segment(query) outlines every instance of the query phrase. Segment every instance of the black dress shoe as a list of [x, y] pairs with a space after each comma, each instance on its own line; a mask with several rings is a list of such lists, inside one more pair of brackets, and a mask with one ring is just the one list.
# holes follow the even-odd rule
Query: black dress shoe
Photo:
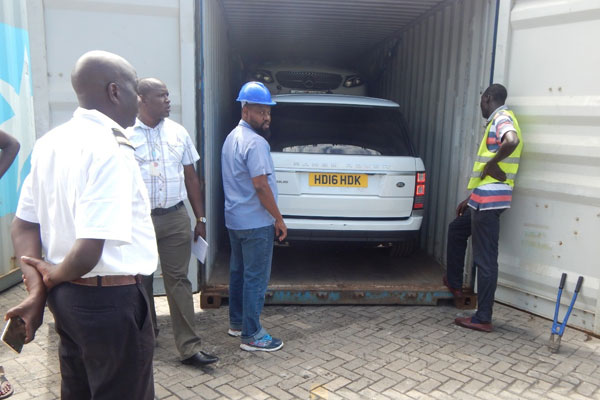
[[215, 356], [202, 351], [199, 352], [188, 358], [181, 361], [184, 365], [204, 366], [213, 363], [217, 362], [219, 359]]

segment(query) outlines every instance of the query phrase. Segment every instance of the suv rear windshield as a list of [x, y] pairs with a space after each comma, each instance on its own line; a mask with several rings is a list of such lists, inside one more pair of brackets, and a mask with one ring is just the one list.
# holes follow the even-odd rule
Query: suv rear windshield
[[398, 108], [292, 104], [278, 103], [272, 110], [271, 135], [270, 141], [271, 151], [276, 152], [331, 154], [372, 155], [395, 156], [414, 156], [414, 152], [408, 138], [404, 121]]

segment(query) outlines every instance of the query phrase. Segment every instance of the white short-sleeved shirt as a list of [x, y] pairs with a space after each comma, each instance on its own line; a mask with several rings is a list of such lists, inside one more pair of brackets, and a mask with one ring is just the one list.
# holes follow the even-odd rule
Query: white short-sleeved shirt
[[16, 214], [22, 220], [39, 224], [43, 250], [47, 261], [54, 264], [61, 263], [74, 244], [76, 239], [104, 239], [105, 243], [100, 261], [85, 277], [113, 275], [148, 275], [155, 272], [158, 254], [147, 193], [131, 148], [118, 143], [112, 131], [113, 127], [124, 131], [117, 123], [99, 111], [78, 108], [70, 121], [52, 130], [37, 141], [32, 152], [31, 171], [24, 182]]
[[238, 125], [227, 137], [223, 146], [221, 158], [223, 183], [225, 198], [225, 220], [227, 228], [235, 230], [253, 229], [272, 225], [276, 219], [265, 209], [257, 195], [252, 178], [266, 174], [268, 183], [276, 201], [278, 194], [273, 161], [270, 152], [270, 147], [267, 141], [255, 132], [245, 121], [241, 120]]
[[157, 208], [167, 208], [187, 199], [183, 167], [194, 164], [200, 157], [186, 129], [181, 125], [165, 117], [155, 128], [148, 127], [137, 118], [133, 128], [128, 128], [126, 134], [135, 148], [135, 156], [141, 170], [142, 176], [148, 192], [152, 209]]

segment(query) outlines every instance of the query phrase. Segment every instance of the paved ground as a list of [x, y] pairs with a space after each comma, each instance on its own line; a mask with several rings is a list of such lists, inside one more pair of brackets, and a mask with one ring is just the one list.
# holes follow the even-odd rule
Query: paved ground
[[[471, 399], [600, 399], [600, 340], [567, 327], [559, 354], [551, 354], [546, 347], [551, 325], [549, 321], [500, 305], [495, 308], [495, 332], [487, 334], [467, 330], [453, 325], [453, 319], [460, 312], [451, 306], [426, 307], [388, 306], [272, 306], [265, 308], [263, 322], [272, 334], [283, 338], [285, 345], [281, 352], [254, 354], [241, 351], [237, 340], [227, 336], [227, 307], [196, 313], [197, 325], [206, 343], [205, 349], [220, 356], [217, 366], [199, 370], [180, 364], [175, 354], [165, 297], [158, 297], [157, 304], [161, 331], [154, 359], [156, 395], [159, 399]], [[48, 313], [35, 341], [17, 355], [2, 346], [0, 360], [15, 388], [14, 399], [59, 399], [59, 370], [57, 362], [57, 335], [53, 331], [52, 314]], [[21, 285], [0, 294], [0, 311], [3, 315], [7, 308], [25, 296]]]

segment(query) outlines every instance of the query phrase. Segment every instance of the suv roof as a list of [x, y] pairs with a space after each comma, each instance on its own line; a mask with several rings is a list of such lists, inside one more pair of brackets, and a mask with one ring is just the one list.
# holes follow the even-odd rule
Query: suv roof
[[385, 107], [396, 108], [400, 106], [396, 103], [389, 100], [369, 97], [348, 95], [332, 94], [282, 94], [273, 96], [273, 100], [278, 103], [318, 104], [335, 105], [361, 106], [374, 107]]

